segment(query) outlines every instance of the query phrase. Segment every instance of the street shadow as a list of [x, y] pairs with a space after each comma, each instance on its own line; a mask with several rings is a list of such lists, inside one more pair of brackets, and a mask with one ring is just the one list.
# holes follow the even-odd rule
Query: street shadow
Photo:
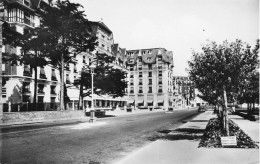
[[208, 120], [192, 120], [189, 122], [208, 122]]
[[205, 130], [203, 129], [184, 128], [183, 128], [177, 128], [179, 129], [171, 130], [163, 130], [157, 131], [157, 134], [149, 137], [148, 138], [149, 141], [164, 140], [172, 141], [179, 140], [185, 140], [200, 141]]

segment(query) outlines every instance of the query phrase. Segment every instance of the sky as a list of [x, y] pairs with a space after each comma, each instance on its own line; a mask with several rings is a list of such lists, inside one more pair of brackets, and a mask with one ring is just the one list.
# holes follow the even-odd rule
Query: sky
[[259, 36], [259, 0], [71, 0], [71, 2], [80, 3], [84, 8], [88, 20], [94, 21], [98, 21], [102, 20], [110, 29], [113, 33], [115, 43], [119, 43], [119, 46], [128, 50], [136, 49], [155, 48], [161, 47], [173, 52], [174, 66], [174, 75], [179, 76], [188, 76], [185, 70], [188, 66], [187, 61], [191, 59], [192, 50], [201, 51], [201, 45], [207, 41], [205, 40], [214, 41], [221, 44], [224, 40], [233, 41], [237, 38], [254, 46]]

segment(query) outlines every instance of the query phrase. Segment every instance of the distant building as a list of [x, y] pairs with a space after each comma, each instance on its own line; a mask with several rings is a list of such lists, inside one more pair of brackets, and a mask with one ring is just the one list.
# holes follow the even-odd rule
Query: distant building
[[178, 108], [182, 108], [190, 106], [192, 107], [196, 105], [194, 101], [195, 99], [195, 90], [193, 86], [192, 85], [192, 81], [188, 78], [190, 77], [184, 76], [174, 76], [173, 81], [173, 82], [175, 85], [175, 92], [174, 90], [175, 99], [174, 97], [175, 103], [175, 107]]
[[133, 100], [133, 104], [139, 108], [163, 108], [167, 110], [173, 107], [173, 55], [171, 51], [168, 51], [164, 48], [152, 48], [148, 49], [132, 50], [127, 50], [126, 54], [127, 62], [127, 69], [129, 70], [128, 77], [128, 94], [129, 98]]

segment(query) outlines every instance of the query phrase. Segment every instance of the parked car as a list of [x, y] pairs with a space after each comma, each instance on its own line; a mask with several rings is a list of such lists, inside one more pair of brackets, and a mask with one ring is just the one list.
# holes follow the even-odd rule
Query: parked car
[[205, 107], [203, 106], [199, 106], [198, 111], [199, 112], [205, 112]]

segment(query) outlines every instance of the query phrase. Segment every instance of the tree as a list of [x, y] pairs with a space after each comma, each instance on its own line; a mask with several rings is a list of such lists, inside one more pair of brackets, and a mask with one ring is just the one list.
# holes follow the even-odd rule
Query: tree
[[[96, 65], [95, 71], [94, 82], [94, 92], [97, 94], [107, 94], [112, 96], [113, 97], [121, 97], [125, 95], [125, 89], [127, 88], [126, 73], [123, 71], [119, 69], [114, 68], [113, 64], [112, 64], [115, 59], [115, 57], [97, 53], [95, 59], [94, 59], [92, 64]], [[75, 81], [74, 85], [78, 85], [83, 86], [79, 88], [82, 88], [80, 92], [80, 99], [82, 102], [83, 98], [83, 97], [91, 95], [91, 76], [90, 71], [83, 71], [81, 77]], [[83, 91], [83, 87], [86, 92], [84, 94]], [[82, 103], [80, 103], [80, 107], [82, 108]]]
[[60, 77], [61, 85], [61, 89], [60, 99], [61, 103], [60, 107], [63, 111], [65, 109], [64, 104], [64, 85], [61, 84], [64, 82], [64, 69], [65, 63], [69, 63], [73, 62], [72, 60], [73, 56], [71, 55], [76, 55], [80, 53], [80, 52], [93, 51], [96, 45], [96, 37], [92, 34], [92, 30], [90, 22], [86, 18], [82, 11], [79, 10], [82, 6], [76, 3], [72, 3], [67, 0], [63, 1], [59, 0], [52, 6], [48, 7], [42, 12], [40, 14], [42, 18], [41, 22], [41, 26], [42, 30], [46, 30], [50, 37], [46, 44], [50, 46], [48, 48], [46, 51], [48, 52], [48, 56], [53, 66], [57, 67], [60, 71], [61, 79]]
[[[205, 97], [209, 97], [211, 101], [215, 101], [212, 99], [217, 98], [217, 103], [221, 104], [223, 111], [223, 129], [226, 135], [229, 135], [228, 123], [227, 106], [228, 100], [233, 100], [241, 93], [241, 89], [244, 84], [243, 83], [248, 77], [246, 76], [254, 70], [255, 70], [258, 63], [257, 56], [258, 49], [252, 51], [250, 46], [240, 40], [235, 40], [237, 41], [229, 43], [226, 41], [219, 45], [215, 42], [211, 42], [207, 44], [202, 47], [202, 53], [193, 52], [193, 56], [191, 61], [189, 61], [190, 70], [189, 71], [190, 76], [196, 87]], [[259, 44], [259, 42], [256, 43]]]
[[46, 45], [44, 44], [49, 38], [45, 31], [42, 30], [38, 28], [34, 28], [36, 29], [31, 29], [24, 32], [24, 34], [19, 36], [16, 40], [14, 45], [17, 46], [21, 47], [22, 52], [20, 56], [18, 56], [18, 60], [19, 60], [21, 64], [30, 65], [30, 69], [34, 69], [34, 88], [33, 105], [36, 110], [37, 110], [37, 105], [36, 101], [37, 95], [38, 81], [38, 77], [37, 79], [38, 72], [37, 68], [39, 67], [43, 67], [48, 64], [47, 60], [46, 59], [46, 54], [44, 53], [46, 48]]

